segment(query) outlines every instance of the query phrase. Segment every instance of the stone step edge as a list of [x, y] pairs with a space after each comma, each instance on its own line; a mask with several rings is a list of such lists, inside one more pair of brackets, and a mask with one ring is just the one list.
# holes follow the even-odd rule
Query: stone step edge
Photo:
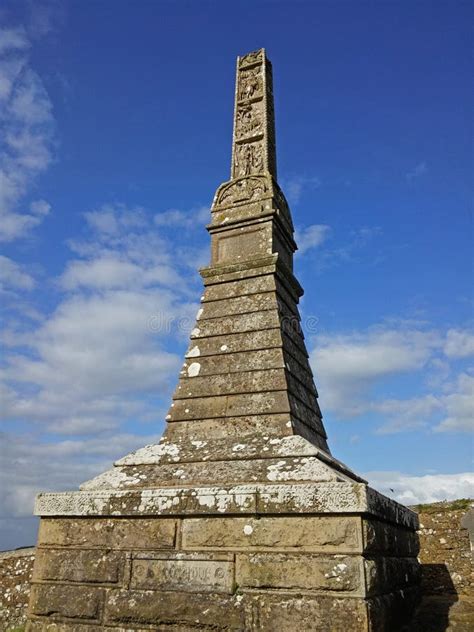
[[204, 267], [199, 270], [201, 276], [205, 287], [212, 285], [241, 280], [248, 278], [270, 275], [276, 275], [279, 280], [285, 288], [294, 298], [296, 302], [305, 292], [291, 270], [279, 258], [278, 253], [272, 253], [271, 255], [267, 255], [256, 257], [254, 259], [240, 263], [226, 264], [220, 264]]
[[[277, 438], [269, 437], [267, 441], [243, 443], [244, 439], [232, 441], [224, 440], [219, 442], [213, 441], [214, 446], [218, 442], [216, 454], [206, 458], [206, 463], [215, 462], [245, 460], [260, 460], [280, 458], [300, 458], [315, 457], [339, 472], [359, 482], [367, 485], [368, 481], [359, 476], [343, 463], [298, 435], [290, 435], [286, 437]], [[178, 457], [183, 447], [196, 448], [195, 443], [203, 444], [203, 442], [194, 442], [190, 439], [179, 443], [164, 441], [154, 444], [150, 444], [114, 462], [114, 466], [129, 466], [192, 463], [203, 462], [199, 449], [195, 449], [183, 458]], [[244, 450], [248, 443], [249, 448], [255, 450], [255, 454], [250, 454]], [[227, 447], [227, 453], [219, 452], [219, 447], [222, 451]], [[269, 448], [267, 453], [263, 452], [264, 448]]]
[[36, 498], [34, 514], [38, 516], [117, 516], [152, 516], [157, 517], [209, 515], [254, 515], [362, 514], [375, 517], [411, 529], [418, 529], [418, 514], [362, 483], [330, 482], [331, 483], [267, 484], [238, 485], [230, 487], [193, 487], [144, 489], [137, 491], [112, 489], [99, 491], [50, 492], [40, 493]]

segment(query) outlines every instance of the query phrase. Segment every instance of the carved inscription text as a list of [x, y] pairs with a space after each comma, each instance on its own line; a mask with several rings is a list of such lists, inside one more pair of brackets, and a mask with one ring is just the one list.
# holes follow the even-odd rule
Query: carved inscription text
[[142, 559], [133, 561], [132, 576], [132, 584], [133, 588], [175, 590], [196, 592], [216, 592], [231, 593], [233, 589], [233, 562], [201, 560], [155, 559]]

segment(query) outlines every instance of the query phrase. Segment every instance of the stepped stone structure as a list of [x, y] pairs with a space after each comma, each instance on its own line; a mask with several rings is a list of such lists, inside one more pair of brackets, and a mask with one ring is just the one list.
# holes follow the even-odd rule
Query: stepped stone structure
[[93, 631], [101, 629], [188, 631], [195, 630], [359, 632], [401, 630], [417, 601], [419, 576], [416, 514], [371, 489], [366, 482], [333, 457], [329, 450], [300, 323], [297, 303], [303, 292], [293, 273], [294, 231], [288, 204], [277, 183], [271, 65], [263, 49], [238, 58], [235, 100], [231, 180], [218, 187], [211, 211], [211, 265], [201, 270], [205, 289], [162, 439], [117, 461], [111, 470], [84, 484], [78, 492], [39, 494], [35, 510], [41, 519], [30, 604], [28, 630]]

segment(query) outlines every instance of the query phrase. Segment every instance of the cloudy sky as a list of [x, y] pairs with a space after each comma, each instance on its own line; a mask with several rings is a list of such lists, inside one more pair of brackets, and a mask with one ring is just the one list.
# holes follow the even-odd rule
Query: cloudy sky
[[229, 177], [235, 56], [265, 45], [274, 65], [279, 177], [292, 207], [299, 246], [295, 270], [307, 292], [300, 307], [332, 451], [383, 491], [408, 504], [472, 495], [472, 443], [470, 437], [474, 382], [471, 183], [472, 155], [470, 113], [472, 106], [470, 57], [472, 5], [462, 2], [188, 2], [104, 0], [100, 2], [3, 0], [0, 15], [0, 288], [2, 312], [0, 490], [0, 550], [34, 543], [36, 522], [30, 515], [36, 491], [73, 489], [129, 451], [159, 437], [201, 291], [197, 268], [207, 263], [209, 241], [204, 227], [215, 188]]

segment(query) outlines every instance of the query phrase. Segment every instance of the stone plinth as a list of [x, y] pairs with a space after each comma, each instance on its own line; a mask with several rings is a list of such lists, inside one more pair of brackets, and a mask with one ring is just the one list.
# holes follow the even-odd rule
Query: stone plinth
[[262, 49], [238, 59], [231, 180], [218, 187], [211, 211], [211, 263], [202, 271], [204, 293], [169, 412], [165, 432], [158, 445], [147, 446], [117, 461], [112, 469], [83, 484], [79, 492], [39, 495], [35, 512], [42, 517], [31, 599], [29, 630], [91, 631], [100, 629], [184, 631], [199, 630], [358, 632], [396, 632], [409, 617], [418, 596], [419, 574], [416, 514], [370, 489], [366, 482], [330, 454], [300, 321], [298, 303], [303, 291], [293, 274], [294, 232], [289, 207], [276, 181], [276, 167], [271, 66]]
[[42, 515], [30, 608], [30, 630], [40, 629], [48, 621], [55, 622], [54, 630], [91, 630], [118, 627], [126, 629], [219, 630], [275, 630], [292, 632], [296, 629], [328, 631], [400, 630], [417, 599], [419, 578], [417, 527], [417, 515], [359, 482], [338, 481], [278, 483], [223, 487], [125, 490], [100, 490], [40, 495], [36, 512]]

